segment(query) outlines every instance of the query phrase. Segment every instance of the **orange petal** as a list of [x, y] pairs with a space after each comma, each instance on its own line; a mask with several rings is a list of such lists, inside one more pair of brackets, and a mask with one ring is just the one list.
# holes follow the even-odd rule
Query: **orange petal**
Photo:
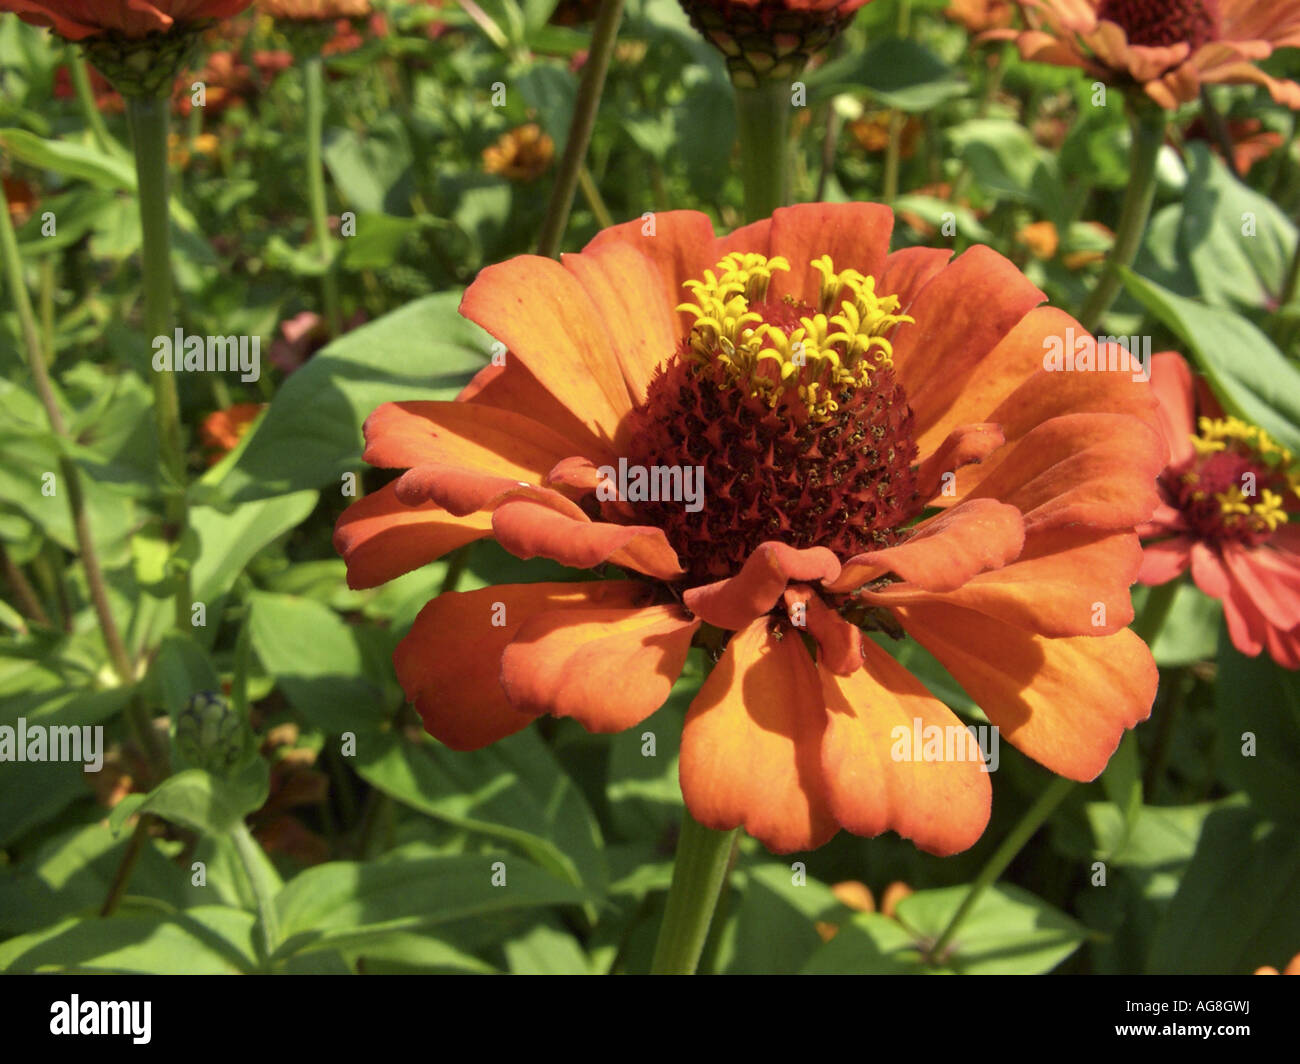
[[965, 689], [1010, 743], [1057, 774], [1080, 781], [1093, 780], [1105, 767], [1125, 731], [1149, 716], [1158, 681], [1158, 671], [1146, 645], [1129, 629], [1101, 637], [1047, 638], [958, 607], [936, 604], [903, 607], [895, 611], [907, 632], [930, 651]]
[[1158, 423], [1170, 450], [1170, 465], [1177, 468], [1194, 460], [1195, 450], [1190, 439], [1196, 434], [1194, 380], [1189, 366], [1178, 353], [1170, 351], [1154, 354], [1152, 361], [1151, 389], [1158, 401]]
[[806, 630], [818, 644], [821, 654], [820, 660], [823, 666], [838, 674], [847, 675], [863, 667], [862, 630], [846, 621], [826, 604], [814, 590], [806, 585], [795, 585], [786, 589], [783, 596], [787, 614], [794, 628]]
[[845, 562], [840, 577], [828, 586], [833, 591], [851, 591], [888, 572], [893, 572], [909, 584], [927, 591], [950, 591], [961, 586], [983, 570], [1004, 566], [1019, 555], [1024, 542], [1024, 529], [1021, 514], [1015, 507], [988, 500], [976, 500], [943, 512], [922, 522], [910, 539], [894, 547], [859, 554]]
[[[829, 719], [822, 744], [822, 763], [832, 815], [841, 826], [854, 834], [871, 837], [891, 829], [929, 853], [944, 857], [970, 848], [983, 832], [990, 816], [992, 791], [978, 744], [963, 724], [914, 677], [873, 641], [864, 639], [865, 667], [846, 677], [821, 669], [822, 691]], [[926, 747], [937, 733], [939, 759], [925, 760]]]
[[428, 563], [470, 542], [488, 536], [491, 531], [490, 515], [481, 513], [456, 518], [432, 502], [410, 508], [397, 500], [394, 483], [389, 485], [354, 502], [338, 519], [333, 539], [334, 547], [346, 562], [348, 586], [357, 589], [377, 586]]
[[492, 520], [494, 536], [504, 548], [522, 559], [545, 557], [576, 568], [591, 568], [607, 561], [664, 580], [672, 580], [684, 572], [661, 529], [649, 526], [625, 526], [593, 521], [580, 509], [558, 495], [548, 500], [539, 497], [510, 497], [495, 508]]
[[942, 505], [945, 496], [939, 494], [947, 487], [952, 486], [948, 496], [955, 499], [955, 479], [945, 480], [945, 474], [952, 473], [968, 465], [981, 462], [1005, 443], [1005, 436], [1000, 426], [992, 423], [978, 423], [961, 426], [953, 430], [933, 454], [921, 461], [916, 476], [917, 499], [928, 502], [935, 499], [934, 505]]
[[1163, 584], [1178, 577], [1189, 567], [1192, 539], [1186, 536], [1178, 536], [1173, 538], [1143, 545], [1143, 563], [1138, 575], [1138, 582], [1151, 586]]
[[1140, 420], [1128, 415], [1088, 413], [1064, 415], [1040, 424], [1004, 450], [1007, 455], [970, 493], [970, 497], [990, 497], [1015, 506], [1024, 514], [1026, 532], [1076, 523], [1102, 528], [1131, 528], [1151, 517], [1160, 501], [1155, 481], [1164, 464], [1165, 444], [1156, 431]]
[[602, 441], [611, 442], [616, 438], [620, 421], [633, 405], [613, 351], [610, 327], [626, 327], [624, 323], [606, 323], [578, 280], [558, 262], [537, 256], [523, 255], [483, 269], [465, 292], [459, 311], [506, 345], [512, 357], [522, 362], [542, 385]]
[[[687, 292], [681, 287], [685, 281], [701, 277], [705, 269], [713, 267], [723, 254], [708, 216], [700, 212], [681, 210], [654, 213], [651, 219], [640, 218], [602, 230], [583, 248], [583, 253], [598, 252], [615, 245], [624, 245], [634, 249], [655, 265], [659, 284], [644, 285], [640, 294], [646, 304], [652, 303], [670, 309], [686, 301]], [[685, 313], [677, 315], [674, 340], [686, 336], [693, 319]]]
[[524, 623], [501, 658], [501, 682], [511, 703], [520, 712], [576, 718], [589, 732], [614, 732], [630, 728], [664, 704], [683, 666], [699, 621], [688, 618], [679, 605], [663, 605], [630, 610], [613, 608], [573, 610], [537, 615]]
[[830, 255], [836, 272], [851, 268], [869, 276], [879, 277], [884, 269], [893, 225], [893, 211], [881, 204], [853, 202], [836, 204], [814, 203], [778, 209], [772, 215], [769, 239], [770, 254], [785, 257], [790, 264], [790, 271], [774, 273], [770, 288], [770, 298], [777, 300], [789, 295], [814, 307], [820, 304], [821, 275], [810, 263], [824, 254]]
[[838, 830], [828, 807], [819, 753], [826, 723], [817, 671], [798, 636], [785, 627], [781, 638], [769, 631], [769, 620], [761, 618], [733, 636], [717, 666], [709, 675], [688, 711], [681, 742], [680, 780], [686, 805], [699, 824], [720, 831], [742, 826], [775, 854], [814, 849], [828, 841]]
[[933, 277], [946, 267], [953, 254], [951, 249], [913, 247], [894, 252], [888, 256], [876, 290], [882, 294], [899, 296], [902, 312], [907, 312], [918, 294]]
[[399, 500], [405, 505], [414, 506], [431, 501], [457, 516], [465, 516], [481, 511], [490, 511], [498, 500], [517, 490], [531, 488], [540, 493], [554, 493], [548, 488], [541, 488], [523, 481], [464, 468], [441, 465], [422, 465], [408, 471], [394, 482], [394, 489]]
[[578, 255], [564, 255], [561, 261], [586, 292], [601, 318], [612, 326], [609, 330], [612, 348], [634, 404], [642, 403], [655, 369], [673, 356], [683, 334], [674, 308], [684, 297], [673, 302], [647, 297], [647, 287], [654, 287], [658, 266], [627, 243], [607, 242], [598, 247], [589, 247]]
[[774, 541], [761, 543], [751, 554], [738, 574], [710, 584], [690, 589], [684, 593], [683, 600], [688, 609], [708, 623], [724, 629], [738, 630], [772, 609], [790, 581], [835, 580], [841, 569], [833, 552], [823, 547], [799, 549]]
[[[421, 465], [448, 465], [480, 470], [515, 480], [537, 481], [560, 460], [578, 453], [581, 445], [528, 416], [505, 410], [457, 401], [443, 402], [416, 402], [384, 403], [368, 417], [364, 429], [367, 445], [362, 459], [380, 468], [410, 468]], [[606, 457], [599, 453], [590, 457]]]
[[552, 583], [496, 586], [468, 592], [446, 592], [427, 604], [393, 654], [398, 681], [423, 718], [426, 729], [447, 746], [459, 750], [479, 749], [527, 726], [535, 717], [512, 707], [500, 682], [502, 654], [526, 621], [540, 614], [553, 615], [557, 611], [588, 611], [597, 607], [631, 608], [644, 601], [648, 591], [644, 585], [630, 580], [572, 584]]
[[[971, 384], [982, 381], [991, 369], [982, 363], [1024, 316], [1046, 298], [1009, 260], [981, 244], [969, 249], [936, 274], [915, 297], [908, 311], [916, 320], [916, 324], [899, 326], [894, 338], [894, 366], [914, 413], [917, 437], [921, 437], [966, 391]], [[960, 417], [960, 424], [990, 420], [980, 415]], [[953, 422], [942, 431], [941, 438], [957, 425]]]
[[1130, 591], [1141, 566], [1142, 552], [1137, 535], [1068, 527], [1048, 530], [1029, 535], [1018, 558], [1007, 566], [977, 575], [958, 589], [938, 595], [899, 584], [860, 596], [863, 602], [888, 607], [922, 603], [944, 603], [968, 609], [1028, 631], [1052, 637], [1109, 635], [1127, 626], [1134, 619]]
[[546, 390], [520, 360], [509, 357], [508, 351], [504, 364], [490, 364], [479, 371], [457, 397], [456, 401], [469, 403], [476, 407], [490, 407], [508, 410], [525, 415], [550, 427], [567, 439], [575, 441], [572, 453], [597, 455], [604, 451], [606, 446], [573, 413]]

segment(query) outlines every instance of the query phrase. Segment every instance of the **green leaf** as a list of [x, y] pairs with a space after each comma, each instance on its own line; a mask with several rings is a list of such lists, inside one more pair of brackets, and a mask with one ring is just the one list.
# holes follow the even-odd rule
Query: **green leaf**
[[[218, 779], [200, 769], [188, 769], [168, 778], [156, 787], [138, 807], [126, 812], [151, 813], [165, 820], [207, 835], [214, 835], [226, 833], [248, 814], [263, 806], [269, 791], [269, 770], [265, 762], [259, 758], [248, 765], [239, 775], [228, 781]], [[115, 809], [109, 824], [117, 830], [125, 816]]]
[[1260, 813], [1275, 819], [1298, 822], [1300, 813], [1300, 673], [1283, 669], [1268, 657], [1267, 651], [1252, 659], [1238, 652], [1225, 632], [1221, 641], [1215, 696], [1219, 737], [1219, 760], [1223, 767], [1223, 776], [1232, 786], [1244, 790]]
[[875, 40], [865, 51], [851, 53], [822, 67], [804, 78], [818, 98], [864, 87], [886, 106], [914, 113], [927, 111], [946, 101], [967, 94], [968, 86], [948, 65], [922, 45], [910, 39], [887, 38]]
[[826, 885], [805, 876], [801, 885], [796, 885], [790, 865], [764, 863], [746, 868], [734, 877], [732, 906], [736, 913], [728, 925], [719, 947], [718, 968], [728, 974], [762, 974], [795, 972], [801, 969], [823, 942], [816, 929], [816, 921], [832, 919], [843, 908]]
[[[1159, 665], [1168, 667], [1187, 665], [1214, 658], [1218, 644], [1222, 607], [1219, 601], [1203, 593], [1191, 581], [1183, 581], [1175, 590], [1173, 602], [1151, 646], [1153, 656]], [[1150, 591], [1148, 587], [1139, 586], [1133, 589], [1134, 608], [1139, 617]]]
[[130, 160], [123, 156], [108, 155], [93, 147], [68, 141], [44, 139], [24, 130], [9, 128], [0, 130], [0, 144], [12, 158], [41, 169], [53, 171], [62, 175], [85, 180], [98, 187], [133, 191], [136, 183], [135, 172]]
[[1284, 446], [1300, 452], [1300, 371], [1249, 321], [1229, 311], [1206, 306], [1178, 295], [1130, 271], [1123, 271], [1128, 290], [1182, 340], [1202, 372], [1209, 378], [1213, 391], [1228, 412], [1262, 428]]
[[[431, 854], [421, 844], [410, 844], [372, 862], [332, 862], [303, 871], [285, 886], [275, 900], [284, 940], [274, 959], [279, 961], [293, 954], [329, 949], [362, 948], [367, 940], [396, 932], [426, 929], [453, 920], [514, 909], [583, 904], [593, 899], [582, 890], [549, 875], [519, 857], [505, 854], [481, 854], [451, 857]], [[493, 886], [494, 877], [504, 876], [504, 885]]]
[[318, 492], [305, 490], [235, 504], [194, 506], [190, 511], [191, 525], [199, 540], [199, 552], [192, 569], [192, 584], [195, 601], [210, 603], [228, 591], [239, 575], [260, 550], [301, 523], [314, 509], [318, 500]]
[[251, 642], [263, 665], [296, 709], [315, 725], [332, 734], [379, 729], [393, 707], [385, 705], [383, 688], [364, 675], [364, 658], [357, 637], [358, 629], [343, 622], [330, 608], [313, 600], [258, 592], [251, 597]]
[[578, 942], [573, 936], [546, 924], [539, 924], [505, 942], [503, 947], [511, 973], [521, 975], [581, 975], [592, 974], [590, 961]]
[[922, 974], [933, 970], [924, 966], [919, 946], [913, 936], [898, 922], [879, 913], [859, 913], [840, 925], [837, 934], [828, 942], [817, 949], [802, 968], [803, 974]]
[[1255, 809], [1238, 807], [1218, 809], [1206, 818], [1195, 854], [1159, 928], [1146, 969], [1152, 974], [1248, 974], [1264, 963], [1281, 967], [1295, 952], [1300, 939], [1300, 843], [1295, 824], [1276, 825], [1260, 820]]
[[408, 189], [413, 158], [406, 131], [397, 115], [390, 113], [361, 133], [348, 129], [331, 131], [323, 153], [323, 159], [343, 201], [353, 208], [374, 213], [402, 214], [409, 210]]
[[356, 770], [363, 779], [405, 804], [440, 821], [516, 846], [545, 870], [569, 882], [598, 892], [604, 889], [606, 870], [599, 827], [583, 796], [531, 728], [476, 752], [457, 752], [430, 742], [417, 743], [395, 735], [359, 737]]
[[75, 916], [43, 930], [19, 936], [0, 945], [0, 970], [13, 973], [57, 972], [66, 973], [141, 973], [171, 975], [252, 973], [256, 967], [252, 946], [253, 916], [240, 910], [208, 905], [170, 914], [124, 913], [105, 918]]
[[235, 462], [219, 466], [200, 482], [202, 487], [231, 499], [251, 499], [329, 485], [338, 491], [342, 475], [359, 464], [362, 447], [361, 424], [377, 406], [390, 401], [453, 398], [492, 355], [492, 341], [483, 331], [457, 314], [459, 292], [444, 292], [415, 301], [332, 342], [281, 385], [269, 409]]

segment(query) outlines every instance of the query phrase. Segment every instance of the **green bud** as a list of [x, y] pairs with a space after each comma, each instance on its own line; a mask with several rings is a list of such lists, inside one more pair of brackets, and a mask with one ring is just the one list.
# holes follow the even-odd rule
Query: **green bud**
[[242, 759], [249, 746], [251, 735], [246, 723], [224, 696], [215, 692], [201, 692], [192, 696], [176, 719], [173, 732], [175, 748], [187, 762], [219, 777], [227, 777]]
[[165, 34], [154, 33], [137, 40], [112, 32], [89, 38], [80, 44], [85, 56], [124, 96], [144, 98], [169, 98], [177, 77], [189, 67], [200, 42], [200, 36], [205, 24], [197, 23]]

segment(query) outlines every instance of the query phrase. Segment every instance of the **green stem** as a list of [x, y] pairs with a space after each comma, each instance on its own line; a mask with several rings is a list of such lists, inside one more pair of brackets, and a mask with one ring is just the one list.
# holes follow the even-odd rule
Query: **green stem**
[[[141, 225], [146, 337], [151, 344], [158, 337], [172, 338], [173, 330], [170, 243], [168, 139], [170, 102], [167, 98], [127, 97], [126, 105], [135, 156]], [[188, 527], [188, 509], [185, 491], [187, 478], [179, 399], [173, 370], [153, 371], [151, 376], [160, 455], [163, 494], [169, 533], [179, 546]], [[187, 628], [192, 604], [188, 563], [173, 556], [172, 565], [177, 627]]]
[[1151, 587], [1141, 613], [1132, 624], [1133, 631], [1149, 646], [1153, 645], [1170, 612], [1179, 587], [1182, 582], [1180, 579], [1172, 579], [1163, 584]]
[[1074, 781], [1057, 776], [1044, 790], [987, 862], [948, 924], [927, 953], [933, 963], [943, 963], [944, 953], [956, 932], [984, 891], [998, 879], [1023, 847], [1053, 811], [1075, 786]]
[[228, 833], [233, 844], [255, 898], [259, 919], [259, 927], [262, 940], [260, 944], [266, 958], [271, 958], [280, 942], [277, 910], [275, 906], [276, 887], [268, 878], [265, 865], [266, 857], [241, 819]]
[[[121, 682], [129, 685], [135, 676], [132, 662], [111, 610], [105, 580], [99, 561], [87, 513], [79, 468], [64, 454], [58, 460], [72, 518], [74, 531], [92, 602], [111, 663]], [[64, 441], [70, 438], [48, 373], [30, 297], [25, 284], [16, 238], [9, 212], [7, 198], [0, 186], [0, 255], [19, 321], [33, 381], [54, 434]]]
[[563, 154], [538, 242], [538, 254], [547, 257], [556, 257], [568, 222], [581, 168], [587, 152], [623, 12], [623, 0], [602, 0], [595, 23], [587, 61], [583, 68], [582, 76]]
[[778, 208], [786, 206], [789, 200], [790, 113], [792, 108], [790, 84], [779, 80], [765, 80], [752, 87], [735, 86], [738, 137], [740, 152], [740, 166], [744, 189], [745, 220], [751, 222], [768, 217]]
[[651, 974], [694, 974], [705, 944], [721, 886], [724, 880], [738, 829], [723, 832], [706, 828], [697, 823], [688, 811], [684, 811], [672, 881], [651, 969]]
[[68, 65], [75, 90], [84, 119], [91, 132], [97, 146], [101, 151], [108, 152], [113, 145], [114, 141], [105, 124], [95, 98], [87, 64], [80, 51], [76, 46], [68, 46]]
[[612, 227], [615, 222], [606, 205], [595, 182], [585, 164], [579, 168], [579, 182], [584, 196], [596, 219], [597, 223], [602, 229]]
[[318, 53], [304, 59], [308, 181], [313, 229], [321, 262], [325, 265], [322, 282], [325, 317], [332, 337], [340, 336], [342, 323], [337, 278], [332, 263], [330, 230], [327, 209], [322, 152], [325, 106], [323, 60]]
[[1080, 314], [1080, 321], [1089, 332], [1096, 331], [1116, 298], [1122, 283], [1121, 270], [1132, 264], [1145, 232], [1155, 195], [1157, 159], [1165, 138], [1167, 119], [1165, 112], [1153, 104], [1141, 101], [1134, 104], [1131, 116], [1132, 140], [1129, 180], [1113, 247], [1096, 286], [1090, 294]]

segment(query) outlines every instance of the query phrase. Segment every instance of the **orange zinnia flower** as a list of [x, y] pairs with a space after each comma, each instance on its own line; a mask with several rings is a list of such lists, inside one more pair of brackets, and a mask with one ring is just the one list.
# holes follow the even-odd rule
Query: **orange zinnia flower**
[[[543, 712], [575, 718], [593, 733], [631, 728], [662, 706], [693, 642], [719, 658], [689, 709], [681, 744], [680, 781], [689, 812], [710, 829], [743, 827], [777, 853], [820, 847], [841, 827], [865, 836], [892, 829], [933, 854], [968, 848], [987, 824], [992, 790], [980, 759], [895, 759], [896, 730], [959, 727], [958, 719], [863, 630], [910, 635], [942, 661], [1010, 741], [1055, 772], [1086, 781], [1101, 772], [1124, 730], [1148, 716], [1158, 677], [1149, 650], [1130, 630], [1130, 588], [1142, 559], [1134, 526], [1152, 514], [1164, 453], [1148, 388], [1129, 373], [1049, 373], [1044, 344], [1078, 326], [996, 251], [912, 248], [889, 254], [893, 214], [883, 205], [855, 204], [793, 206], [720, 239], [705, 215], [685, 210], [613, 227], [561, 262], [525, 255], [483, 270], [465, 294], [460, 310], [506, 346], [506, 364], [486, 367], [456, 401], [385, 403], [365, 423], [368, 463], [409, 471], [345, 511], [334, 535], [354, 588], [375, 586], [488, 535], [518, 557], [625, 570], [623, 579], [502, 586], [441, 595], [424, 608], [394, 654], [397, 676], [431, 733], [453, 749], [477, 749], [518, 731]], [[676, 484], [687, 505], [663, 497]]]
[[251, 424], [257, 420], [265, 405], [260, 403], [236, 403], [225, 409], [216, 411], [206, 417], [199, 426], [199, 436], [204, 446], [209, 452], [209, 464], [214, 464], [235, 447], [246, 433]]
[[1080, 67], [1099, 80], [1140, 85], [1159, 106], [1170, 109], [1195, 99], [1202, 83], [1252, 83], [1265, 85], [1276, 101], [1300, 110], [1300, 83], [1271, 77], [1254, 64], [1278, 48], [1300, 46], [1300, 0], [1036, 0], [1019, 0], [1032, 28], [1017, 35], [1018, 48], [1025, 59]]
[[1159, 399], [1162, 427], [1169, 443], [1170, 465], [1159, 480], [1163, 501], [1150, 522], [1140, 530], [1147, 542], [1139, 580], [1146, 585], [1161, 585], [1178, 577], [1190, 566], [1192, 578], [1201, 591], [1222, 601], [1229, 635], [1237, 650], [1255, 657], [1266, 647], [1275, 661], [1287, 668], [1300, 668], [1300, 525], [1289, 518], [1300, 510], [1300, 461], [1257, 427], [1225, 415], [1206, 387], [1197, 385], [1186, 362], [1175, 352], [1162, 352], [1152, 358], [1152, 385]]
[[118, 34], [130, 39], [141, 39], [153, 33], [165, 33], [206, 20], [230, 17], [249, 7], [253, 0], [0, 0], [0, 12], [13, 12], [29, 23], [50, 28], [67, 40], [80, 40], [109, 33]]

